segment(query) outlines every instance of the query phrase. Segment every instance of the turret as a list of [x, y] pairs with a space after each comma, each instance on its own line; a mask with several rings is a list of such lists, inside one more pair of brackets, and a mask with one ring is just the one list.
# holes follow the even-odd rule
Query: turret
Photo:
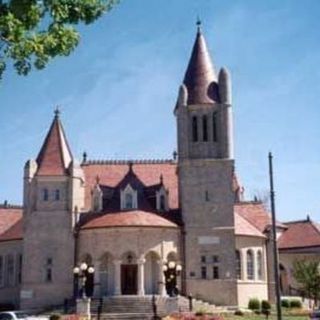
[[218, 82], [219, 86], [219, 90], [220, 102], [226, 104], [232, 104], [231, 77], [229, 71], [224, 67], [220, 69], [219, 76], [219, 80]]

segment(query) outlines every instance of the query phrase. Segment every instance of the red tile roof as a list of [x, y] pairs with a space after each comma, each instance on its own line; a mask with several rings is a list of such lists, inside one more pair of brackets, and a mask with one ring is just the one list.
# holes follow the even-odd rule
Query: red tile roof
[[81, 229], [103, 228], [114, 227], [159, 227], [174, 228], [178, 228], [177, 224], [174, 223], [154, 213], [147, 212], [139, 210], [133, 210], [131, 211], [125, 211], [113, 213], [109, 213], [93, 219], [83, 225]]
[[0, 235], [2, 234], [9, 229], [18, 221], [22, 218], [22, 208], [6, 207], [0, 207]]
[[215, 72], [206, 43], [206, 42], [204, 37], [199, 27], [187, 69], [185, 75], [183, 83], [184, 83], [188, 90], [188, 99], [187, 103], [192, 104], [211, 103], [219, 101], [217, 78]]
[[285, 223], [288, 229], [282, 233], [278, 241], [278, 245], [279, 249], [287, 249], [300, 248], [313, 247], [317, 246], [320, 247], [320, 225], [314, 222], [309, 219], [308, 220]]
[[46, 175], [50, 176], [65, 175], [68, 167], [72, 159], [72, 155], [60, 120], [58, 114], [56, 114], [46, 137], [43, 145], [37, 158], [37, 162], [38, 166], [37, 175]]
[[[170, 209], [178, 209], [178, 194], [177, 165], [173, 160], [151, 161], [136, 161], [131, 165], [135, 180], [138, 179], [144, 186], [149, 187], [159, 185], [160, 181], [160, 177], [162, 174], [164, 187], [169, 190], [168, 201]], [[96, 183], [97, 177], [99, 177], [99, 185], [103, 187], [104, 186], [115, 188], [120, 184], [129, 172], [130, 161], [115, 161], [95, 162], [94, 161], [81, 164], [84, 171], [86, 184], [85, 197], [85, 209], [90, 211], [91, 203], [91, 192]]]
[[7, 230], [2, 234], [0, 236], [0, 242], [5, 241], [22, 240], [23, 238], [23, 223], [22, 218], [19, 220], [14, 224]]
[[[235, 212], [239, 214], [260, 231], [263, 232], [270, 226], [272, 222], [270, 214], [267, 211], [264, 206], [261, 202], [241, 202], [235, 204]], [[282, 228], [286, 228], [286, 226], [279, 222], [277, 222], [277, 226]]]
[[21, 239], [22, 237], [22, 227], [21, 229], [22, 221], [22, 208], [16, 207], [12, 207], [8, 206], [10, 207], [0, 207], [0, 241], [7, 241], [15, 239]]
[[239, 214], [235, 212], [234, 216], [235, 218], [235, 234], [238, 236], [244, 236], [257, 237], [266, 238], [266, 236], [259, 230], [255, 227], [248, 221]]

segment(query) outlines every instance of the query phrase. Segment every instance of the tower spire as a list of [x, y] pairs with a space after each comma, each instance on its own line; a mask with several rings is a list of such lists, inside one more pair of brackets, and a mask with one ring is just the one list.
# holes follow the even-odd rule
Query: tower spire
[[213, 65], [206, 42], [201, 29], [201, 21], [198, 16], [196, 24], [197, 26], [197, 32], [191, 55], [183, 82], [187, 89], [188, 93], [188, 104], [198, 104], [218, 102], [219, 98], [216, 72]]
[[60, 112], [57, 107], [54, 112], [54, 118], [41, 149], [39, 153], [36, 161], [38, 166], [37, 175], [43, 175], [54, 176], [65, 175], [67, 169], [69, 165], [72, 160], [72, 156], [61, 121], [59, 117]]

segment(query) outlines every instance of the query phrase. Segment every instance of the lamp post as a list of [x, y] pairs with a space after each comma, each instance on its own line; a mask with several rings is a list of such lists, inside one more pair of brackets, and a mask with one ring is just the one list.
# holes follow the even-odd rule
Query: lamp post
[[177, 277], [180, 276], [181, 270], [182, 270], [182, 266], [174, 261], [169, 261], [163, 265], [163, 270], [165, 278], [165, 283], [167, 294], [171, 297], [178, 295], [179, 291], [177, 287]]
[[79, 266], [75, 266], [73, 270], [73, 272], [75, 279], [75, 283], [79, 284], [80, 281], [80, 291], [77, 292], [77, 296], [82, 298], [85, 299], [86, 297], [90, 297], [93, 295], [94, 283], [94, 274], [95, 270], [94, 270], [93, 266], [89, 266], [87, 263], [83, 262]]

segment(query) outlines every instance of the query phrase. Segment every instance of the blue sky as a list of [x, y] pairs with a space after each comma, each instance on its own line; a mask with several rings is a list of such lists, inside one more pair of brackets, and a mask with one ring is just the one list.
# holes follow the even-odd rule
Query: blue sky
[[27, 159], [36, 157], [53, 116], [54, 106], [61, 105], [63, 123], [74, 154], [80, 160], [82, 152], [86, 150], [90, 159], [135, 158], [171, 158], [176, 144], [175, 119], [172, 112], [188, 61], [196, 32], [195, 22], [198, 14], [202, 20], [204, 33], [217, 69], [226, 65], [232, 73], [236, 148], [236, 167], [249, 199], [256, 193], [263, 194], [268, 190], [267, 152], [272, 149], [274, 160], [277, 213], [280, 219], [285, 220], [304, 218], [307, 214], [320, 221], [320, 128], [319, 124], [320, 62], [319, 19], [320, 1], [278, 0], [259, 1], [177, 0], [124, 0], [112, 11], [90, 27], [79, 27], [82, 33], [80, 45], [71, 56], [53, 61], [44, 71], [35, 71], [27, 77], [19, 77], [10, 69], [0, 87], [0, 181], [0, 202], [7, 198], [10, 203], [22, 203], [23, 165]]

